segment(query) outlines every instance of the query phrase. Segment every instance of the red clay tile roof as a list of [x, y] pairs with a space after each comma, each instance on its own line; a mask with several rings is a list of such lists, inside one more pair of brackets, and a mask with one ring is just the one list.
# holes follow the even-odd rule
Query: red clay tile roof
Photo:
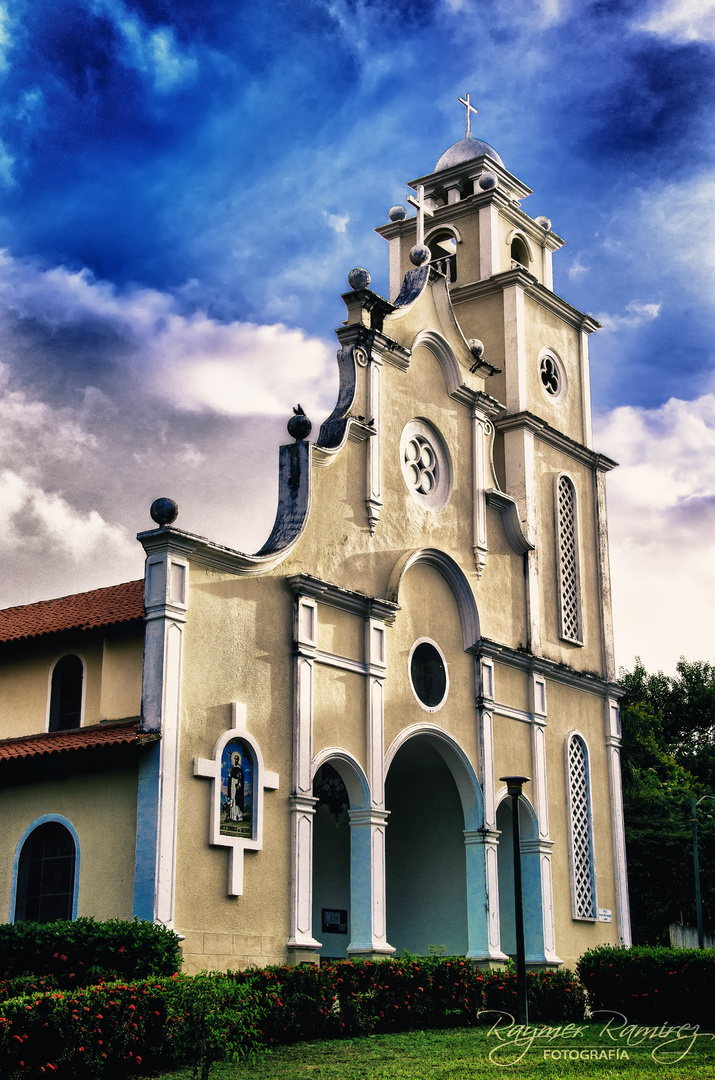
[[139, 719], [135, 718], [114, 723], [104, 723], [66, 731], [37, 734], [0, 741], [0, 762], [20, 758], [24, 758], [138, 742], [155, 740], [157, 736], [151, 733], [138, 732]]
[[32, 638], [61, 631], [94, 629], [141, 619], [144, 615], [143, 592], [144, 583], [142, 579], [122, 584], [26, 605], [0, 610], [0, 643]]

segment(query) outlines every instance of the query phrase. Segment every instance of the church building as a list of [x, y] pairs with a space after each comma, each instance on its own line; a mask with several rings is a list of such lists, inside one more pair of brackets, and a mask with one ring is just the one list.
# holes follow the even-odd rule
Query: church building
[[371, 290], [367, 270], [352, 270], [338, 340], [339, 393], [334, 410], [316, 434], [298, 407], [279, 455], [279, 501], [273, 530], [258, 553], [245, 554], [180, 529], [171, 498], [152, 504], [153, 526], [137, 536], [147, 555], [143, 580], [0, 611], [0, 921], [86, 917], [157, 920], [182, 934], [185, 971], [441, 951], [485, 964], [502, 963], [516, 952], [511, 808], [504, 776], [528, 776], [519, 804], [527, 963], [535, 967], [569, 965], [597, 943], [630, 943], [619, 754], [620, 730], [612, 635], [605, 475], [616, 463], [591, 448], [588, 337], [599, 325], [553, 292], [552, 256], [563, 244], [546, 217], [531, 218], [521, 205], [531, 192], [469, 128], [428, 173], [410, 182], [415, 217], [394, 206], [378, 232], [387, 242], [390, 300]]

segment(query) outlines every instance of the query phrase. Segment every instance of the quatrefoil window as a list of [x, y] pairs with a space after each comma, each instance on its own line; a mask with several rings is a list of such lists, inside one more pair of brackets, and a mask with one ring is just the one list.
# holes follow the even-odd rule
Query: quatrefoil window
[[403, 431], [400, 447], [401, 468], [408, 489], [417, 503], [425, 509], [435, 511], [443, 509], [449, 499], [451, 492], [451, 473], [448, 454], [442, 439], [434, 428], [423, 420], [414, 420], [409, 422]]
[[428, 494], [437, 486], [437, 478], [436, 473], [438, 466], [436, 454], [427, 440], [419, 436], [414, 436], [407, 444], [405, 451], [405, 465], [408, 482], [421, 494]]
[[539, 374], [541, 383], [545, 392], [551, 399], [561, 400], [564, 394], [566, 382], [563, 368], [560, 362], [551, 352], [544, 350], [539, 359]]

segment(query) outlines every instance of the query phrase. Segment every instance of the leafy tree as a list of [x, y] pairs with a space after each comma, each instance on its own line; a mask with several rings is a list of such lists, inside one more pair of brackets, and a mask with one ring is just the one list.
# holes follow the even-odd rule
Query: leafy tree
[[[635, 944], [666, 944], [668, 924], [675, 921], [695, 925], [694, 877], [692, 859], [691, 798], [715, 793], [715, 666], [705, 662], [689, 662], [681, 657], [675, 676], [648, 673], [638, 657], [633, 672], [621, 671], [621, 679], [627, 691], [621, 705], [623, 739], [622, 750], [623, 787], [630, 899]], [[715, 822], [710, 807], [715, 807], [708, 799], [699, 806], [699, 843], [704, 919], [712, 926], [715, 913]]]

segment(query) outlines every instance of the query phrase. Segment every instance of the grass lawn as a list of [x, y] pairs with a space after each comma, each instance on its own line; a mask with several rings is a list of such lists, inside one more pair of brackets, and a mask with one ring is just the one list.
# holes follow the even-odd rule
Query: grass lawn
[[[573, 1037], [535, 1040], [530, 1048], [507, 1046], [486, 1028], [437, 1030], [370, 1036], [343, 1040], [300, 1043], [270, 1051], [252, 1063], [213, 1065], [211, 1080], [373, 1080], [467, 1080], [493, 1080], [511, 1077], [569, 1077], [618, 1078], [622, 1080], [711, 1080], [715, 1075], [715, 1036], [700, 1035], [691, 1047], [687, 1039], [665, 1045], [667, 1039], [647, 1039], [634, 1046], [634, 1039], [611, 1039], [602, 1025], [582, 1024]], [[162, 1075], [161, 1080], [190, 1080], [192, 1069]], [[578, 1050], [588, 1055], [586, 1060], [563, 1056]], [[603, 1058], [600, 1053], [619, 1050], [620, 1057]], [[682, 1061], [672, 1061], [683, 1054]], [[591, 1052], [599, 1052], [595, 1060]], [[526, 1049], [520, 1060], [515, 1060]]]

